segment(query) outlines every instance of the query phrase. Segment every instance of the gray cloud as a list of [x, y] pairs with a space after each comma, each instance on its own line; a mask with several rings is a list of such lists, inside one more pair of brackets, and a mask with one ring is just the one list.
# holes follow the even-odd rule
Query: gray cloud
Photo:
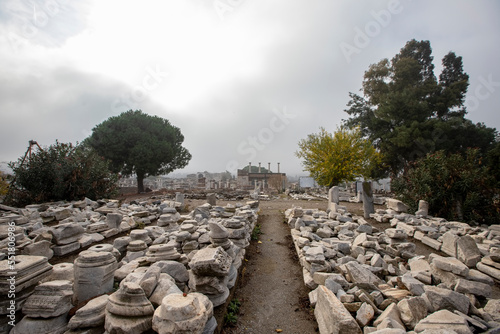
[[[185, 109], [166, 108], [158, 98], [162, 92], [152, 92], [142, 101], [133, 106], [166, 118], [183, 131], [186, 146], [194, 157], [185, 171], [223, 171], [232, 166], [243, 167], [251, 160], [253, 164], [271, 162], [273, 171], [281, 161], [282, 170], [293, 175], [301, 172], [300, 162], [294, 155], [298, 140], [323, 127], [333, 132], [348, 115], [344, 112], [349, 92], [357, 92], [361, 86], [363, 74], [369, 65], [383, 58], [392, 58], [411, 38], [431, 40], [437, 70], [443, 56], [451, 50], [463, 57], [465, 69], [470, 75], [469, 100], [478, 104], [469, 109], [469, 118], [492, 127], [500, 127], [500, 120], [495, 111], [500, 101], [500, 69], [495, 65], [498, 52], [500, 24], [496, 18], [500, 5], [495, 2], [474, 2], [473, 8], [468, 1], [416, 2], [401, 0], [397, 11], [385, 21], [381, 17], [390, 7], [390, 1], [356, 2], [319, 1], [311, 3], [282, 1], [243, 1], [219, 23], [221, 32], [234, 21], [256, 26], [264, 34], [275, 34], [275, 41], [264, 49], [262, 69], [255, 76], [234, 78], [208, 97], [194, 101]], [[112, 106], [122, 94], [131, 92], [133, 86], [102, 74], [50, 63], [27, 64], [0, 53], [0, 59], [6, 59], [8, 66], [0, 72], [0, 160], [12, 160], [24, 153], [29, 138], [47, 145], [57, 140], [74, 142], [83, 140], [94, 126], [121, 110]], [[54, 21], [54, 31], [48, 29], [46, 42], [52, 45], [61, 45], [67, 37], [78, 32], [79, 27], [66, 34], [60, 33], [68, 22]], [[359, 31], [365, 32], [377, 24], [379, 28], [364, 45], [359, 45]], [[198, 7], [214, 20], [219, 20], [213, 7], [204, 3]], [[354, 46], [358, 51], [347, 58], [341, 48], [342, 43]], [[75, 10], [77, 21], [84, 25], [86, 13]], [[267, 36], [245, 32], [245, 36], [260, 39]], [[276, 111], [293, 115], [280, 121]], [[161, 55], [147, 54], [148, 59], [157, 59]]]

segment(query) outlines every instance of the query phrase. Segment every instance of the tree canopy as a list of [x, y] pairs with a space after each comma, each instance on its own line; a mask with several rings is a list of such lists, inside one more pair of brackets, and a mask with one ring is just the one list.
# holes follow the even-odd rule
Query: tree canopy
[[477, 147], [484, 154], [491, 146], [495, 139], [496, 130], [481, 123], [475, 124], [466, 118], [465, 97], [469, 83], [469, 77], [463, 70], [462, 58], [451, 51], [442, 58], [442, 70], [438, 81], [434, 73], [433, 57], [430, 42], [411, 40], [391, 59], [383, 59], [377, 63], [370, 65], [364, 76], [361, 95], [350, 93], [350, 100], [345, 111], [351, 116], [344, 124], [348, 126], [360, 126], [363, 135], [369, 138], [384, 156], [384, 162], [394, 175], [409, 165], [408, 163], [435, 151], [442, 150], [448, 153], [465, 152], [468, 147]]
[[172, 125], [168, 120], [155, 116], [148, 115], [139, 110], [134, 111], [130, 110], [117, 116], [111, 117], [94, 128], [92, 134], [84, 142], [92, 147], [100, 154], [111, 161], [111, 165], [114, 171], [127, 175], [137, 174], [138, 192], [144, 192], [143, 180], [146, 176], [167, 174], [177, 169], [185, 167], [191, 159], [191, 155], [187, 149], [182, 146], [184, 138], [179, 128]]
[[381, 155], [373, 146], [369, 140], [363, 138], [359, 128], [349, 129], [345, 127], [340, 127], [333, 135], [321, 127], [319, 133], [311, 134], [305, 139], [299, 140], [299, 150], [295, 153], [297, 157], [303, 159], [302, 163], [306, 171], [317, 181], [319, 185], [331, 187], [342, 182], [353, 181], [358, 177], [371, 178], [380, 167], [381, 159]]

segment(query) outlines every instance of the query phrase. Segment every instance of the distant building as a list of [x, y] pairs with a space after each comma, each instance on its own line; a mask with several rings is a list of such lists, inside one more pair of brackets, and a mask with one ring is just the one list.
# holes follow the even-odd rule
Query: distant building
[[284, 190], [287, 186], [287, 180], [286, 173], [280, 173], [279, 164], [278, 165], [278, 172], [274, 173], [270, 171], [270, 164], [268, 164], [268, 169], [261, 167], [259, 162], [259, 166], [251, 166], [251, 163], [246, 167], [242, 169], [237, 169], [237, 187], [240, 189], [244, 189], [248, 190], [255, 189], [268, 190], [273, 189], [279, 191]]

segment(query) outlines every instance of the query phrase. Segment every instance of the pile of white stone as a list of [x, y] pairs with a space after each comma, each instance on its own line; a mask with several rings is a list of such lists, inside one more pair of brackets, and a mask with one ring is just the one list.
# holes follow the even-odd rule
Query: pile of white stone
[[[17, 213], [6, 214], [0, 218], [0, 243], [5, 257], [0, 263], [0, 333], [65, 333], [140, 333], [153, 330], [159, 333], [213, 333], [217, 326], [212, 309], [225, 303], [234, 284], [257, 219], [258, 202], [254, 201], [236, 205], [214, 206], [207, 203], [196, 208], [188, 214], [180, 215], [175, 208], [176, 203], [160, 200], [121, 206], [116, 201], [96, 202], [88, 201], [67, 203], [51, 206], [30, 206]], [[93, 246], [79, 253], [74, 263], [61, 263], [51, 266], [47, 260], [54, 255], [63, 255], [89, 245]], [[9, 242], [15, 242], [15, 264], [9, 262]], [[116, 238], [112, 243], [100, 243], [103, 239], [127, 231], [129, 235]], [[52, 227], [44, 226], [49, 219], [60, 222]]]
[[[388, 200], [388, 210], [379, 211], [372, 216], [378, 220], [392, 224], [384, 231], [377, 230], [362, 217], [350, 215], [344, 207], [335, 204], [329, 212], [294, 208], [285, 211], [298, 256], [302, 265], [305, 284], [311, 289], [310, 298], [321, 333], [405, 333], [410, 331], [432, 333], [471, 333], [475, 332], [500, 333], [500, 300], [498, 287], [500, 276], [500, 232], [499, 225], [486, 228], [473, 228], [465, 224], [427, 217], [426, 212], [420, 211], [418, 216], [401, 213], [406, 208], [400, 201]], [[419, 233], [438, 242], [441, 250], [449, 256], [441, 256], [433, 253], [427, 257], [416, 254], [416, 245], [407, 239]]]

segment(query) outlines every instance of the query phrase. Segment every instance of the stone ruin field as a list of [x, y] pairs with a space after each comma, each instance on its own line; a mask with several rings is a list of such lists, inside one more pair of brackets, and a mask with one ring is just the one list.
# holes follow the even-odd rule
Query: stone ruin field
[[[366, 219], [360, 211], [350, 213], [351, 203], [309, 196], [290, 198], [219, 200], [214, 193], [201, 200], [188, 200], [180, 193], [175, 198], [160, 195], [128, 201], [108, 200], [31, 205], [21, 209], [0, 207], [0, 290], [0, 333], [230, 333], [313, 333], [500, 333], [500, 225], [478, 227], [428, 216], [424, 202], [416, 216], [408, 214], [403, 203], [388, 198]], [[260, 274], [257, 266], [244, 276], [254, 259], [265, 258], [266, 247], [283, 243], [272, 227], [280, 227], [287, 235], [296, 260], [281, 280], [264, 280], [267, 270]], [[299, 288], [305, 291], [311, 317], [303, 321], [303, 311], [285, 314], [285, 307], [271, 306], [273, 298], [297, 294]], [[227, 304], [235, 297], [243, 296], [241, 323], [234, 328], [223, 328]], [[259, 279], [278, 293], [252, 308], [251, 299], [259, 297]], [[252, 238], [252, 230], [265, 221], [263, 236]], [[240, 279], [255, 292], [240, 294]], [[273, 265], [282, 262], [277, 252], [269, 255]], [[266, 219], [274, 202], [282, 205]]]

